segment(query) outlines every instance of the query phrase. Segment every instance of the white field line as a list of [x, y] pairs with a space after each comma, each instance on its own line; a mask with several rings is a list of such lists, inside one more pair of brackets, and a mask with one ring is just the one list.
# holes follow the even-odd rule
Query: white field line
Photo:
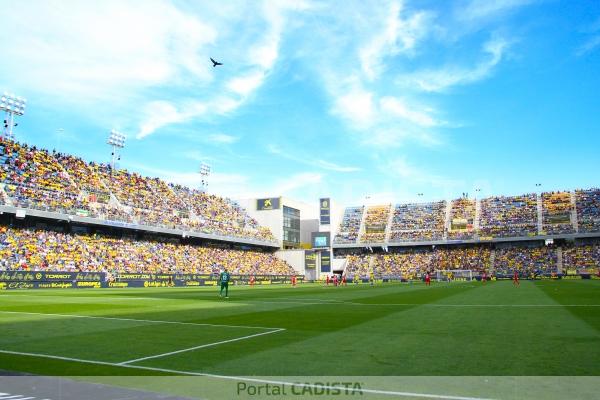
[[137, 297], [117, 296], [103, 295], [103, 294], [96, 296], [74, 296], [72, 297], [56, 295], [40, 295], [3, 293], [1, 296], [4, 296], [12, 298], [17, 298], [21, 297], [28, 298], [33, 298], [54, 299], [63, 301], [65, 299], [71, 299], [74, 301], [81, 299], [91, 299], [102, 300], [106, 299], [119, 300], [149, 300], [147, 301], [182, 300], [180, 299], [168, 299], [148, 297]]
[[[283, 381], [244, 377], [231, 376], [202, 373], [159, 368], [125, 364], [118, 364], [107, 362], [89, 360], [58, 356], [4, 350], [0, 350], [0, 353], [25, 356], [44, 358], [91, 364], [151, 371], [194, 376], [201, 376], [218, 379], [241, 381], [290, 386], [319, 389], [340, 390], [340, 386], [333, 386], [304, 383], [298, 383]], [[419, 393], [404, 392], [370, 389], [369, 388], [343, 388], [344, 391], [385, 395], [400, 397], [412, 397], [445, 400], [492, 400], [484, 398], [446, 395]]]
[[[0, 393], [0, 400], [32, 400], [37, 398], [35, 397], [25, 397], [21, 395], [12, 395], [8, 393]], [[49, 399], [45, 399], [43, 400], [47, 400]]]
[[82, 318], [95, 319], [140, 322], [159, 324], [189, 325], [196, 326], [206, 326], [215, 327], [236, 328], [259, 329], [266, 330], [283, 330], [283, 328], [273, 327], [245, 326], [247, 325], [231, 325], [217, 324], [201, 323], [185, 322], [173, 321], [151, 320], [127, 318], [93, 316], [70, 314], [41, 313], [29, 312], [4, 311], [0, 310], [0, 313], [9, 314], [35, 315], [44, 316], [49, 316], [75, 318]]
[[379, 304], [358, 303], [352, 302], [351, 301], [343, 304], [347, 304], [365, 306], [416, 306], [437, 307], [480, 308], [478, 307], [489, 308], [504, 308], [521, 307], [525, 308], [546, 307], [600, 307], [600, 304], [565, 304], [567, 305], [559, 304], [441, 304], [427, 303], [423, 304], [415, 303], [401, 303]]
[[126, 361], [118, 363], [117, 365], [123, 365], [130, 364], [147, 360], [152, 359], [160, 358], [182, 353], [196, 350], [204, 348], [216, 346], [228, 343], [250, 339], [255, 337], [267, 335], [283, 331], [286, 329], [280, 328], [275, 330], [260, 333], [221, 341], [207, 344], [200, 345], [189, 348], [179, 350], [145, 357], [140, 358]]
[[347, 301], [326, 302], [308, 301], [276, 301], [280, 298], [273, 298], [273, 301], [259, 300], [244, 300], [249, 303], [290, 304], [319, 305], [343, 305], [366, 306], [415, 306], [438, 307], [478, 308], [479, 307], [502, 308], [521, 307], [525, 308], [544, 307], [600, 307], [600, 304], [451, 304], [429, 303], [362, 303]]
[[345, 302], [344, 300], [328, 299], [315, 298], [295, 297], [275, 297], [273, 299], [295, 300], [302, 300], [319, 302], [332, 303], [341, 303]]

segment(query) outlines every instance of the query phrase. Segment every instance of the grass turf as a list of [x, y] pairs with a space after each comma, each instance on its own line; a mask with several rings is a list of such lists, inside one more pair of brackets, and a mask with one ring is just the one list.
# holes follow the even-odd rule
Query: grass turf
[[[218, 298], [215, 288], [139, 289], [7, 291], [0, 295], [0, 350], [80, 359], [104, 363], [99, 364], [4, 353], [0, 352], [0, 369], [46, 375], [133, 375], [164, 374], [158, 371], [134, 368], [138, 366], [162, 369], [224, 375], [300, 376], [304, 375], [371, 376], [417, 375], [422, 376], [528, 376], [600, 376], [600, 281], [522, 281], [518, 289], [507, 281], [487, 283], [442, 283], [427, 287], [421, 284], [391, 284], [372, 287], [364, 285], [335, 288], [316, 285], [230, 288], [230, 300]], [[220, 342], [226, 343], [134, 362], [126, 368], [115, 364]], [[69, 315], [92, 316], [102, 318], [75, 318]]]

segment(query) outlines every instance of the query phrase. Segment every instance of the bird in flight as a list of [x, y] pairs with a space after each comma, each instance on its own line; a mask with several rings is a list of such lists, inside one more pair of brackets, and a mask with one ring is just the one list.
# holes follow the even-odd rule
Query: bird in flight
[[213, 63], [213, 67], [219, 66], [220, 65], [224, 65], [221, 63], [216, 61], [212, 58], [210, 58], [211, 62]]

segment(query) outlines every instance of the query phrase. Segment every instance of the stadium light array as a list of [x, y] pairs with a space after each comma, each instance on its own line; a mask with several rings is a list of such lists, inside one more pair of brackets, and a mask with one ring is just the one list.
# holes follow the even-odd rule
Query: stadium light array
[[0, 111], [4, 111], [6, 115], [4, 120], [3, 131], [3, 135], [9, 139], [14, 140], [13, 128], [19, 125], [14, 122], [14, 116], [23, 116], [25, 112], [26, 103], [26, 99], [4, 92], [0, 98]]
[[[117, 158], [117, 149], [121, 149], [125, 147], [125, 142], [126, 136], [121, 133], [113, 129], [110, 133], [107, 142], [108, 145], [112, 146], [111, 161], [111, 167], [114, 171], [115, 165], [115, 161]], [[121, 156], [118, 156], [119, 161]]]
[[211, 166], [203, 162], [202, 162], [200, 166], [201, 184], [201, 188], [204, 192], [205, 191], [207, 186], [208, 186], [208, 178], [211, 172]]

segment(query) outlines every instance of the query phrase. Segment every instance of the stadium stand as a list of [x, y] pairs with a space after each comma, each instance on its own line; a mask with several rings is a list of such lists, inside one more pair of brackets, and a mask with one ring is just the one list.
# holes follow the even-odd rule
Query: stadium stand
[[407, 242], [430, 241], [442, 240], [444, 235], [444, 230], [446, 203], [445, 201], [437, 202], [417, 204], [404, 204], [396, 205], [394, 211], [391, 228], [390, 242]]
[[345, 209], [344, 215], [337, 234], [334, 239], [334, 243], [344, 244], [347, 243], [356, 243], [359, 233], [364, 211], [364, 206], [359, 207], [349, 207]]
[[434, 264], [434, 253], [428, 249], [407, 249], [397, 253], [391, 253], [383, 255], [378, 255], [374, 257], [374, 273], [379, 277], [401, 277], [407, 279], [414, 279], [426, 271], [431, 270]]
[[600, 242], [597, 238], [579, 243], [570, 245], [563, 247], [563, 268], [567, 274], [579, 274], [584, 273], [597, 274], [600, 269]]
[[434, 258], [434, 263], [433, 268], [441, 270], [472, 270], [479, 273], [485, 271], [489, 271], [491, 267], [491, 251], [489, 247], [485, 246], [476, 246], [463, 247], [441, 248], [436, 248]]
[[465, 197], [452, 201], [450, 215], [450, 225], [448, 231], [448, 239], [455, 240], [464, 240], [473, 239], [474, 235], [474, 224], [476, 209], [476, 201]]
[[484, 237], [516, 237], [535, 236], [537, 233], [537, 199], [536, 194], [526, 194], [526, 195], [506, 197], [492, 197], [481, 200], [481, 207], [479, 236]]
[[547, 234], [562, 234], [573, 233], [574, 230], [571, 218], [573, 207], [571, 200], [571, 192], [548, 192], [542, 194], [543, 214], [543, 231]]
[[351, 255], [347, 257], [348, 261], [346, 273], [352, 277], [357, 273], [362, 278], [367, 277], [372, 270], [376, 278], [399, 277], [407, 279], [413, 279], [427, 272], [432, 272], [438, 270], [471, 270], [477, 273], [490, 271], [492, 266], [491, 257], [491, 249], [486, 246], [468, 246], [470, 247], [442, 248], [421, 247], [417, 248], [400, 248], [391, 253], [368, 255]]
[[112, 170], [109, 165], [88, 163], [74, 156], [45, 150], [0, 138], [0, 196], [3, 204], [54, 212], [157, 227], [174, 228], [236, 238], [256, 239], [274, 243], [275, 239], [269, 230], [261, 226], [241, 208], [230, 200], [185, 187], [169, 184], [157, 178], [150, 178], [123, 170]]
[[576, 196], [576, 206], [579, 232], [585, 233], [594, 232], [600, 232], [600, 189], [594, 188], [595, 189], [583, 190], [578, 190], [575, 192]]
[[57, 210], [64, 213], [68, 210], [87, 209], [88, 204], [86, 199], [81, 199], [74, 183], [70, 178], [68, 174], [51, 154], [45, 150], [39, 150], [34, 147], [30, 148], [10, 141], [0, 140], [0, 162], [2, 166], [0, 177], [5, 184], [4, 189], [7, 196], [11, 198], [13, 204], [17, 206], [45, 210]]
[[287, 263], [268, 253], [205, 247], [179, 243], [178, 239], [168, 240], [136, 240], [129, 238], [116, 238], [99, 235], [86, 235], [62, 233], [48, 230], [33, 230], [0, 226], [0, 270], [100, 272], [171, 273], [217, 273], [223, 268], [227, 268], [231, 273], [243, 275], [293, 275], [294, 271]]
[[368, 278], [371, 271], [371, 267], [370, 263], [371, 261], [371, 257], [363, 255], [347, 255], [347, 260], [346, 275], [353, 278], [356, 274], [357, 275], [362, 278]]
[[558, 253], [556, 248], [548, 246], [521, 246], [512, 245], [495, 249], [495, 258], [494, 265], [496, 274], [512, 275], [515, 270], [521, 274], [529, 275], [534, 274], [538, 275], [556, 273], [558, 262]]
[[216, 232], [222, 235], [234, 237], [245, 237], [249, 236], [266, 240], [273, 241], [274, 237], [269, 230], [259, 226], [256, 220], [247, 215], [244, 209], [230, 200], [226, 199], [197, 190], [188, 188], [180, 185], [171, 185], [172, 190], [187, 204], [191, 204], [191, 211], [193, 214], [193, 222], [189, 222], [207, 233], [212, 232]]
[[[351, 277], [358, 273], [362, 278], [367, 277], [372, 270], [377, 278], [396, 277], [401, 277], [405, 279], [413, 279], [421, 276], [425, 273], [440, 270], [472, 270], [476, 275], [484, 272], [497, 275], [511, 276], [515, 270], [522, 275], [528, 276], [532, 274], [540, 275], [558, 273], [558, 247], [540, 245], [538, 241], [535, 245], [527, 245], [505, 244], [494, 250], [495, 256], [492, 261], [492, 250], [489, 246], [481, 245], [473, 245], [460, 247], [431, 249], [430, 247], [404, 248], [391, 253], [368, 255], [354, 255], [348, 256], [347, 274]], [[600, 264], [600, 241], [592, 244], [585, 244], [569, 247], [564, 251], [565, 267], [572, 268], [578, 272], [596, 274]]]
[[381, 243], [385, 242], [386, 234], [386, 230], [389, 218], [391, 205], [385, 205], [383, 206], [372, 206], [367, 209], [364, 222], [365, 230], [360, 239], [361, 243]]

